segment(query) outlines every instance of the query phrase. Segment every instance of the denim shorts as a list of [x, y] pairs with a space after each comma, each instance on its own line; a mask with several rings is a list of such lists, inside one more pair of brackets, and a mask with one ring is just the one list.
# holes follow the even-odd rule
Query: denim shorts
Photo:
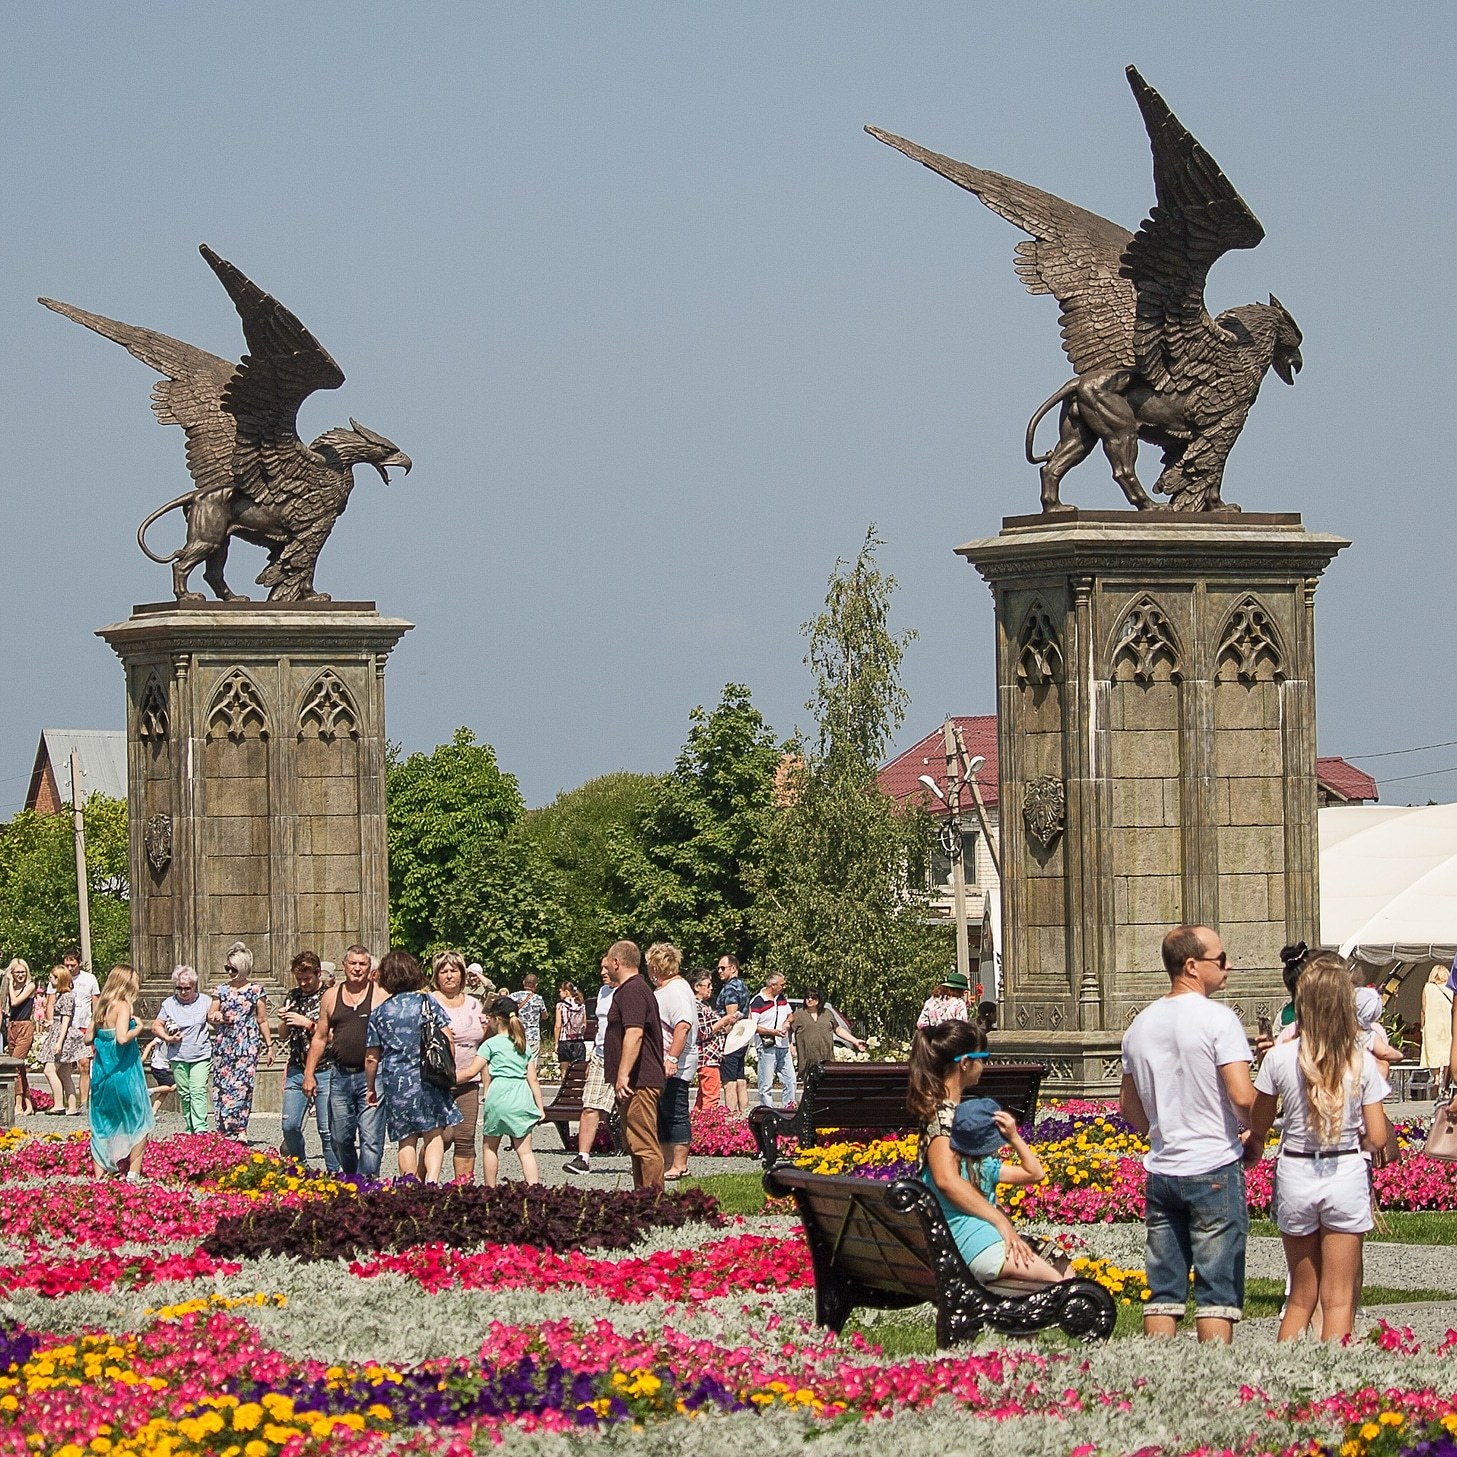
[[735, 1053], [723, 1055], [720, 1061], [721, 1082], [725, 1084], [745, 1080], [745, 1071], [747, 1047]]
[[1148, 1173], [1146, 1191], [1146, 1273], [1151, 1294], [1143, 1314], [1182, 1317], [1186, 1309], [1189, 1275], [1194, 1272], [1195, 1317], [1239, 1320], [1242, 1314], [1249, 1219], [1242, 1162], [1237, 1161], [1199, 1176]]

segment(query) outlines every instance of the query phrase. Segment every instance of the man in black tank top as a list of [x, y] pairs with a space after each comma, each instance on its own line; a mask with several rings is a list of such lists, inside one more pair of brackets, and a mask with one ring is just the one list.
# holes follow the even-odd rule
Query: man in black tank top
[[363, 1065], [369, 1012], [385, 998], [370, 979], [371, 955], [367, 948], [356, 944], [347, 950], [342, 965], [344, 981], [324, 992], [304, 1071], [303, 1092], [310, 1098], [318, 1096], [317, 1072], [327, 1053], [333, 1064], [328, 1090], [330, 1136], [342, 1173], [367, 1178], [379, 1177], [384, 1141], [383, 1110], [369, 1105]]

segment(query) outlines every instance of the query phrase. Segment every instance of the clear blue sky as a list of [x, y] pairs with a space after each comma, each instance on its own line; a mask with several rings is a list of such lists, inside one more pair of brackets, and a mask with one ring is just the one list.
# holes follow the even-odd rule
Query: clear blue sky
[[[47, 294], [237, 357], [242, 339], [229, 301], [195, 251], [206, 240], [299, 314], [342, 364], [348, 382], [304, 407], [307, 436], [354, 415], [410, 452], [416, 470], [387, 491], [365, 474], [320, 563], [319, 586], [416, 621], [389, 668], [389, 732], [426, 749], [467, 723], [494, 746], [533, 804], [613, 768], [667, 769], [685, 735], [689, 710], [740, 680], [781, 735], [808, 723], [801, 623], [819, 609], [828, 572], [878, 522], [901, 626], [920, 630], [905, 667], [914, 706], [898, 746], [917, 740], [947, 713], [994, 709], [991, 596], [951, 548], [1036, 505], [1036, 472], [1021, 459], [1026, 417], [1067, 376], [1052, 300], [1025, 296], [1010, 269], [1016, 232], [964, 193], [862, 134], [867, 121], [1062, 194], [1133, 228], [1153, 199], [1147, 144], [1122, 68], [1134, 61], [1213, 154], [1266, 226], [1267, 242], [1218, 265], [1208, 295], [1214, 309], [1278, 294], [1304, 328], [1306, 368], [1294, 390], [1269, 380], [1229, 467], [1226, 493], [1252, 510], [1300, 510], [1308, 526], [1354, 538], [1318, 594], [1320, 751], [1358, 755], [1455, 739], [1452, 473], [1443, 444], [1454, 412], [1454, 9], [1435, 5], [500, 4], [255, 4], [10, 5], [0, 20], [0, 164], [7, 222], [0, 236], [8, 627], [0, 737], [0, 813], [19, 804], [39, 728], [121, 725], [121, 667], [92, 631], [169, 592], [169, 573], [140, 557], [132, 535], [142, 516], [187, 486], [180, 433], [151, 423], [146, 366], [34, 304]], [[1091, 508], [1123, 504], [1100, 459], [1069, 477], [1066, 497]], [[1449, 748], [1362, 763], [1384, 778], [1457, 766]], [[1457, 772], [1387, 784], [1390, 801], [1457, 798]], [[263, 558], [237, 546], [230, 576], [245, 591]]]

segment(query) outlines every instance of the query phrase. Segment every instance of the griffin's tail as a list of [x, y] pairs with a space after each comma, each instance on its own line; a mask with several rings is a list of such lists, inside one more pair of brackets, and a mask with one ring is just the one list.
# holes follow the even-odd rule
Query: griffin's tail
[[1070, 396], [1076, 388], [1078, 380], [1075, 378], [1069, 381], [1043, 403], [1030, 420], [1026, 431], [1025, 444], [1026, 460], [1031, 464], [1044, 464], [1049, 460], [1052, 452], [1039, 456], [1034, 453], [1034, 439], [1036, 428], [1053, 407], [1059, 404]]
[[171, 511], [185, 506], [193, 500], [197, 492], [189, 491], [173, 499], [147, 517], [138, 529], [137, 536], [138, 545], [147, 557], [158, 564], [169, 565], [176, 561], [181, 554], [181, 548], [166, 557], [157, 555], [147, 545], [145, 535], [150, 526], [163, 516]]

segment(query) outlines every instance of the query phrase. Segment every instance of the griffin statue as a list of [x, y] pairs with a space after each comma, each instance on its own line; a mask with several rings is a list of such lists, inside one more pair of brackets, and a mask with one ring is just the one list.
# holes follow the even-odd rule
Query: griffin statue
[[[256, 580], [269, 588], [270, 602], [328, 601], [313, 583], [318, 554], [349, 499], [356, 464], [372, 465], [388, 485], [390, 466], [409, 472], [412, 461], [390, 441], [351, 420], [349, 429], [331, 429], [306, 446], [297, 434], [297, 410], [316, 389], [337, 389], [345, 380], [337, 364], [293, 314], [204, 244], [200, 251], [230, 295], [240, 315], [248, 351], [238, 365], [154, 331], [118, 322], [45, 297], [38, 302], [110, 339], [165, 377], [152, 389], [152, 409], [161, 423], [181, 426], [187, 437], [187, 464], [196, 487], [159, 508], [138, 529], [138, 544], [151, 560], [171, 565], [177, 601], [203, 601], [203, 595], [187, 590], [191, 571], [203, 563], [203, 577], [222, 601], [248, 601], [228, 589], [223, 574], [232, 537], [267, 548], [269, 561]], [[146, 531], [156, 520], [176, 508], [183, 512], [187, 529], [184, 546], [168, 557], [159, 556], [146, 545]]]
[[[1254, 248], [1264, 236], [1261, 225], [1212, 159], [1132, 66], [1126, 72], [1152, 144], [1156, 204], [1135, 235], [1104, 218], [1017, 180], [956, 161], [871, 126], [866, 131], [978, 196], [985, 205], [1031, 236], [1015, 248], [1015, 269], [1030, 293], [1054, 295], [1061, 306], [1062, 340], [1076, 375], [1040, 407], [1027, 426], [1026, 447], [1028, 462], [1040, 465], [1043, 512], [1069, 510], [1059, 496], [1062, 478], [1101, 442], [1116, 481], [1139, 510], [1156, 506], [1135, 474], [1140, 439], [1162, 448], [1164, 467], [1155, 487], [1176, 511], [1238, 510], [1221, 496], [1223, 468], [1270, 367], [1289, 385], [1302, 366], [1300, 329], [1276, 298], [1227, 310], [1212, 319], [1202, 297], [1208, 271], [1227, 250]], [[1054, 449], [1039, 457], [1032, 446], [1036, 426], [1054, 406], [1060, 406], [1060, 434]]]

